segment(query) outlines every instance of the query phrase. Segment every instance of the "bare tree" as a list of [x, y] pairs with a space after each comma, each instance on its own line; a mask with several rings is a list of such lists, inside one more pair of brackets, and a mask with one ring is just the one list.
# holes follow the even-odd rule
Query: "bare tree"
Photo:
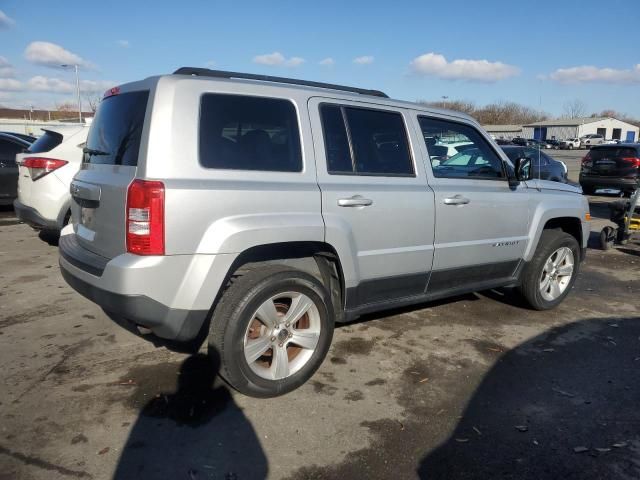
[[56, 103], [55, 106], [55, 110], [58, 112], [70, 113], [71, 112], [77, 112], [77, 106], [76, 106], [72, 103], [67, 101], [67, 102]]
[[83, 94], [83, 98], [86, 104], [88, 104], [92, 112], [96, 112], [98, 106], [102, 99], [102, 95], [98, 93], [94, 92], [86, 92]]
[[480, 123], [485, 125], [506, 124], [525, 124], [542, 120], [549, 118], [548, 114], [514, 102], [508, 102], [502, 101], [479, 107], [469, 101], [447, 100], [445, 101], [433, 101], [435, 102], [423, 101], [418, 102], [425, 105], [438, 108], [445, 108], [462, 112], [470, 115], [477, 119]]
[[584, 102], [578, 99], [574, 99], [565, 103], [563, 106], [563, 113], [566, 118], [574, 118], [585, 117], [587, 113], [586, 106]]

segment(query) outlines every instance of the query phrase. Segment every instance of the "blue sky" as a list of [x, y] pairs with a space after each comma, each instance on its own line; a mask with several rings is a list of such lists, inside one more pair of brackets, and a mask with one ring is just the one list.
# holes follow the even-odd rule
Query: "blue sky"
[[108, 86], [167, 72], [186, 65], [287, 76], [381, 89], [396, 98], [408, 100], [448, 98], [470, 100], [480, 104], [509, 99], [560, 116], [566, 103], [577, 98], [585, 103], [589, 112], [611, 108], [640, 118], [640, 52], [638, 37], [640, 10], [637, 0], [568, 0], [519, 2], [495, 0], [459, 2], [404, 1], [326, 1], [318, 2], [284, 1], [259, 2], [175, 1], [134, 2], [46, 1], [29, 0], [27, 9], [23, 0], [0, 0], [0, 104], [19, 107], [30, 105], [45, 107], [73, 99], [73, 73], [54, 66], [63, 61], [83, 64], [80, 73], [84, 90], [104, 91]]

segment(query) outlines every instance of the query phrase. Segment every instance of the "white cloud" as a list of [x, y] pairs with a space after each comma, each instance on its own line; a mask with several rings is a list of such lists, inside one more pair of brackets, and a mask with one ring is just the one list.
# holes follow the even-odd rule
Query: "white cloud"
[[446, 58], [442, 55], [431, 52], [415, 58], [410, 64], [411, 69], [416, 73], [427, 76], [433, 76], [445, 79], [473, 81], [491, 83], [517, 75], [520, 71], [517, 67], [500, 62], [492, 62], [485, 60], [477, 60], [459, 59], [448, 62]]
[[353, 59], [353, 63], [360, 65], [364, 65], [371, 64], [374, 62], [374, 57], [369, 55], [364, 55], [366, 56], [360, 56]]
[[319, 65], [324, 66], [332, 67], [335, 63], [334, 59], [330, 57], [327, 57], [319, 62]]
[[15, 76], [15, 70], [13, 66], [8, 60], [8, 59], [2, 56], [0, 56], [0, 77], [4, 78], [13, 77]]
[[0, 29], [7, 29], [12, 27], [15, 23], [15, 21], [4, 13], [1, 9], [0, 11]]
[[[36, 92], [59, 93], [76, 93], [76, 87], [75, 83], [56, 78], [40, 76], [35, 76], [27, 81], [27, 89]], [[103, 92], [117, 84], [116, 82], [108, 81], [81, 80], [80, 85], [81, 92]]]
[[0, 78], [0, 91], [19, 91], [23, 89], [23, 84], [19, 81], [12, 78]]
[[279, 52], [272, 52], [274, 53], [259, 55], [254, 57], [253, 62], [258, 64], [274, 66], [282, 66], [293, 67], [298, 66], [305, 62], [304, 58], [298, 57], [292, 57], [288, 59], [285, 56]]
[[594, 66], [583, 66], [557, 69], [548, 76], [550, 79], [560, 83], [568, 84], [587, 83], [629, 84], [640, 84], [640, 63], [629, 69], [599, 68]]
[[118, 46], [122, 47], [123, 48], [129, 48], [130, 46], [130, 42], [127, 40], [118, 40], [117, 42]]
[[76, 64], [88, 68], [93, 68], [93, 65], [79, 56], [65, 49], [59, 45], [53, 43], [40, 41], [36, 41], [29, 44], [25, 51], [25, 58], [29, 61], [35, 64], [53, 67], [58, 67], [63, 64], [74, 65]]

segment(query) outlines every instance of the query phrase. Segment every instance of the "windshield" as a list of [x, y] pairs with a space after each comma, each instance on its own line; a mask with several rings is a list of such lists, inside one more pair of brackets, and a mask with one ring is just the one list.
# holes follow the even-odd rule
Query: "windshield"
[[138, 154], [149, 92], [144, 90], [136, 92], [124, 93], [105, 98], [100, 104], [96, 112], [95, 118], [90, 129], [84, 152], [84, 163], [137, 166], [138, 160]]

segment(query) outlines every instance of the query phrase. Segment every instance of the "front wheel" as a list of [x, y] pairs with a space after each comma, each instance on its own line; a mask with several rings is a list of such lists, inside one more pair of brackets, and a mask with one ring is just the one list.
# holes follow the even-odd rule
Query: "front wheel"
[[544, 230], [539, 241], [536, 251], [532, 260], [525, 268], [520, 291], [532, 308], [539, 310], [546, 310], [554, 308], [563, 301], [573, 286], [578, 272], [580, 255], [579, 246], [575, 238], [569, 234], [560, 230]]
[[223, 295], [213, 314], [209, 339], [209, 348], [213, 358], [220, 357], [220, 376], [241, 393], [255, 397], [272, 397], [285, 394], [301, 386], [315, 373], [327, 354], [333, 336], [334, 316], [330, 296], [323, 284], [316, 278], [299, 270], [277, 265], [261, 265], [240, 272], [233, 279]]

